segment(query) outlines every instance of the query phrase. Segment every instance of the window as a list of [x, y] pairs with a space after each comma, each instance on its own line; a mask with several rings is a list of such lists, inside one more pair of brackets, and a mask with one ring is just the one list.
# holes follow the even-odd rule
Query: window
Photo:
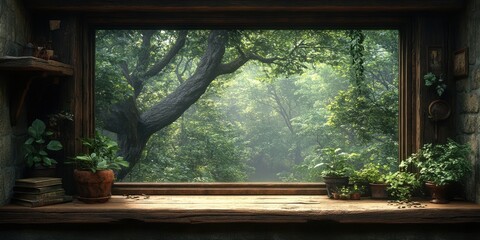
[[95, 64], [96, 122], [98, 128], [118, 139], [133, 168], [119, 174], [126, 181], [143, 182], [224, 182], [267, 181], [306, 182], [319, 180], [318, 171], [312, 168], [322, 161], [322, 150], [342, 148], [337, 153], [350, 155], [357, 168], [367, 162], [379, 162], [396, 166], [398, 157], [398, 130], [399, 35], [397, 30], [148, 30], [97, 30]]

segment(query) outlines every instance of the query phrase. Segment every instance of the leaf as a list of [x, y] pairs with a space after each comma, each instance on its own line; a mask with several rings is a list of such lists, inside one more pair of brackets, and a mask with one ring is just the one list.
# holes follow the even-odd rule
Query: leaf
[[44, 132], [46, 128], [46, 127], [43, 121], [39, 120], [40, 119], [35, 119], [32, 123], [32, 124], [28, 129], [29, 134], [35, 138], [39, 138]]
[[46, 167], [51, 166], [52, 164], [52, 159], [47, 157], [45, 157], [42, 159], [43, 163], [42, 165]]
[[62, 144], [58, 141], [57, 140], [53, 140], [49, 142], [46, 148], [49, 150], [54, 151], [58, 151], [62, 149], [63, 148]]
[[24, 144], [29, 145], [31, 145], [34, 141], [35, 139], [31, 137], [27, 139]]
[[98, 162], [97, 167], [97, 169], [101, 170], [109, 168], [108, 167], [106, 160], [101, 160], [103, 161]]

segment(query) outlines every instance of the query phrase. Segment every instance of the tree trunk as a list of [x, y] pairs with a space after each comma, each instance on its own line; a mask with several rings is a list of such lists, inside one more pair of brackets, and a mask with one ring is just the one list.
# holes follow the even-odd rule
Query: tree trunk
[[127, 100], [114, 106], [105, 127], [106, 129], [117, 133], [120, 149], [120, 155], [124, 157], [130, 164], [129, 168], [124, 169], [117, 174], [117, 178], [121, 180], [126, 176], [140, 159], [143, 150], [149, 138], [156, 132], [172, 123], [177, 119], [193, 104], [202, 96], [211, 82], [218, 76], [221, 63], [225, 50], [225, 46], [228, 36], [226, 31], [212, 31], [209, 37], [207, 48], [200, 61], [194, 74], [184, 82], [174, 91], [157, 104], [140, 115], [133, 98]]

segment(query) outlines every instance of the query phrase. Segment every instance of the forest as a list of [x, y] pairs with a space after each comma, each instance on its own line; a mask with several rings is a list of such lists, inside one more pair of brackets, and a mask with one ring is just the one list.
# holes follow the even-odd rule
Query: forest
[[355, 169], [369, 163], [377, 163], [395, 168], [398, 163], [398, 61], [399, 34], [397, 30], [173, 30], [97, 30], [95, 48], [95, 119], [97, 130], [117, 141], [120, 147], [119, 153], [130, 163], [129, 167], [117, 173], [117, 180], [139, 182], [302, 182], [322, 181], [317, 166], [323, 161], [326, 152], [347, 155]]

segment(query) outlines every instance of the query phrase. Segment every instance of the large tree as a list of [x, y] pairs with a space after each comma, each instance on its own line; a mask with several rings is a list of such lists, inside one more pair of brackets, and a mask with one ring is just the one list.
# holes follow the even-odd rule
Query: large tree
[[[288, 32], [283, 32], [284, 36], [276, 35], [271, 31], [263, 34], [250, 34], [240, 31], [213, 30], [209, 31], [163, 31], [143, 30], [126, 33], [103, 33], [102, 37], [112, 37], [110, 44], [116, 45], [124, 39], [123, 44], [129, 44], [136, 43], [135, 54], [121, 58], [113, 56], [114, 62], [120, 70], [122, 77], [129, 85], [124, 85], [125, 93], [112, 105], [100, 112], [104, 129], [116, 133], [121, 155], [130, 163], [130, 167], [118, 173], [119, 180], [125, 177], [140, 159], [147, 142], [153, 134], [177, 120], [183, 113], [203, 95], [213, 80], [222, 75], [233, 73], [249, 61], [254, 60], [266, 64], [273, 64], [277, 66], [270, 69], [272, 74], [298, 72], [303, 68], [298, 63], [306, 59], [308, 54], [307, 49], [308, 44], [316, 44], [315, 38], [308, 42], [300, 36], [292, 35]], [[147, 85], [152, 81], [158, 80], [163, 75], [165, 79], [176, 75], [179, 85], [165, 95], [160, 101], [151, 103], [148, 107], [139, 107], [139, 101], [149, 101], [149, 97], [142, 95]], [[101, 53], [108, 54], [113, 47], [109, 46]], [[292, 41], [284, 41], [285, 37], [290, 37]], [[105, 94], [110, 94], [107, 90], [103, 89]], [[162, 34], [170, 37], [164, 39]], [[201, 56], [195, 59], [194, 54]], [[190, 43], [190, 48], [184, 47]]]

